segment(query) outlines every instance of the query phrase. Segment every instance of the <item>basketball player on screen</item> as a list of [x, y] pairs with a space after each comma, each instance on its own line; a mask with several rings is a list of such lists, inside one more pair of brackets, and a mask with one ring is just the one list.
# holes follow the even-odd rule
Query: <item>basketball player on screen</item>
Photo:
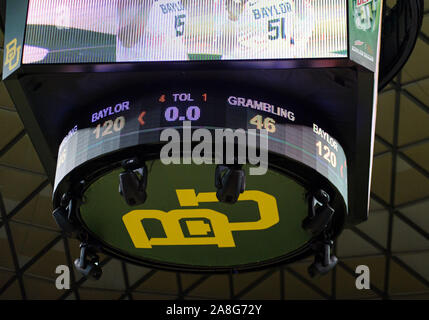
[[118, 0], [118, 25], [116, 59], [119, 62], [132, 61], [160, 61], [187, 60], [187, 52], [186, 47], [183, 41], [187, 17], [187, 8], [193, 0]]
[[307, 0], [224, 0], [229, 13], [229, 19], [236, 22], [238, 26], [235, 50], [234, 48], [228, 55], [224, 55], [224, 59], [260, 59], [293, 58], [308, 55], [306, 51], [307, 44], [313, 32], [315, 25], [315, 19], [311, 1]]
[[[214, 0], [213, 5], [224, 9], [227, 23], [234, 23], [233, 32], [227, 36], [219, 35], [224, 46], [220, 49], [224, 59], [241, 59], [288, 58], [295, 57], [300, 41], [295, 41], [301, 38], [296, 30], [301, 31], [309, 28], [312, 33], [311, 23], [305, 21], [304, 28], [295, 28], [297, 23], [297, 17], [310, 12], [312, 8], [308, 0]], [[118, 24], [117, 47], [116, 53], [118, 62], [125, 61], [170, 61], [177, 60], [182, 61], [188, 59], [188, 52], [184, 39], [189, 9], [204, 8], [208, 5], [206, 0], [118, 0]], [[208, 28], [205, 24], [199, 28]]]
[[[239, 18], [247, 0], [201, 0], [118, 0], [118, 26], [116, 56], [117, 62], [138, 61], [179, 61], [188, 60], [188, 50], [185, 35], [186, 28], [190, 11], [197, 12], [203, 15], [208, 12], [216, 15], [215, 20], [222, 24], [224, 19], [235, 23]], [[223, 48], [220, 53], [229, 52], [236, 47], [236, 41], [232, 39], [222, 40]], [[208, 29], [209, 21], [202, 21], [202, 25], [197, 26], [203, 31]], [[197, 53], [205, 53], [205, 48], [196, 46]], [[218, 32], [218, 41], [220, 36], [225, 36]], [[190, 38], [194, 36], [187, 34]]]

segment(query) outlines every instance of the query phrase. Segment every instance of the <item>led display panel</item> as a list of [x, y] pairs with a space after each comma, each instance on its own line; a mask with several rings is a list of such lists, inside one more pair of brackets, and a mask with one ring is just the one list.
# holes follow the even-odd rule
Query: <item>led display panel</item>
[[346, 58], [348, 54], [347, 49], [347, 0], [165, 0], [30, 0], [28, 14], [23, 59], [24, 64], [104, 63], [127, 62], [198, 61], [217, 60], [268, 60], [314, 58]]
[[222, 93], [206, 89], [191, 92], [181, 91], [167, 93], [163, 92], [145, 97], [129, 97], [130, 99], [113, 101], [108, 105], [88, 106], [87, 112], [74, 119], [70, 131], [64, 139], [59, 149], [55, 188], [71, 172], [88, 161], [99, 158], [103, 155], [135, 146], [159, 143], [161, 131], [168, 128], [183, 130], [185, 121], [191, 124], [190, 130], [201, 128], [212, 130], [223, 128], [240, 129], [266, 129], [268, 134], [268, 151], [292, 159], [313, 169], [326, 178], [339, 191], [346, 204], [348, 200], [347, 183], [347, 162], [344, 150], [338, 141], [329, 134], [321, 117], [314, 116], [302, 105], [296, 106], [280, 104], [271, 98], [269, 102], [255, 95]]

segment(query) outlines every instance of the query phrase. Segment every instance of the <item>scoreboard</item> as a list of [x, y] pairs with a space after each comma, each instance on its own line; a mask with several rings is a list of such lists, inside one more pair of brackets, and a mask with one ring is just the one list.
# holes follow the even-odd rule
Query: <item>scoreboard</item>
[[[26, 127], [53, 184], [54, 218], [63, 232], [82, 241], [81, 255], [75, 266], [86, 275], [99, 276], [96, 252], [100, 251], [138, 264], [182, 271], [226, 272], [258, 269], [315, 255], [311, 273], [327, 273], [338, 261], [331, 253], [333, 242], [345, 227], [367, 220], [374, 126], [381, 9], [381, 1], [306, 0], [15, 0], [8, 1], [7, 14], [16, 18], [5, 37], [4, 77]], [[241, 143], [238, 133], [243, 134], [245, 142], [260, 141], [260, 145], [244, 147], [248, 154], [244, 162], [225, 164], [219, 161], [216, 137], [221, 136], [222, 156], [229, 143], [239, 152]], [[172, 153], [179, 160], [166, 164], [162, 151], [171, 141], [165, 140], [165, 132], [177, 132], [181, 150]], [[200, 156], [203, 144], [215, 152], [204, 153], [204, 162], [189, 158], [184, 146], [190, 146]], [[235, 184], [235, 201], [223, 196], [232, 180]], [[249, 151], [252, 147], [259, 162], [251, 161]], [[246, 174], [256, 168], [264, 172], [260, 175]], [[230, 142], [225, 134], [233, 132]]]

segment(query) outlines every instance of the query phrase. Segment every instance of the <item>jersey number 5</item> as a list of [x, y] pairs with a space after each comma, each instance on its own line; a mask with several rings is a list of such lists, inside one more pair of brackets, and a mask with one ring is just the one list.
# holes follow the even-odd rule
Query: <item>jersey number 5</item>
[[175, 23], [176, 37], [178, 37], [183, 36], [184, 32], [185, 22], [186, 15], [184, 14], [176, 16], [175, 17]]

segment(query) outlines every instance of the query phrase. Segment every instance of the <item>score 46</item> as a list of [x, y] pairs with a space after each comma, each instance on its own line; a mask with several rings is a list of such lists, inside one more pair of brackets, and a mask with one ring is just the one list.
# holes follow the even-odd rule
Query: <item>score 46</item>
[[258, 130], [266, 129], [269, 133], [275, 133], [276, 131], [276, 123], [274, 119], [268, 117], [264, 119], [261, 115], [258, 115], [256, 116], [250, 120], [250, 124], [254, 125], [256, 126]]

